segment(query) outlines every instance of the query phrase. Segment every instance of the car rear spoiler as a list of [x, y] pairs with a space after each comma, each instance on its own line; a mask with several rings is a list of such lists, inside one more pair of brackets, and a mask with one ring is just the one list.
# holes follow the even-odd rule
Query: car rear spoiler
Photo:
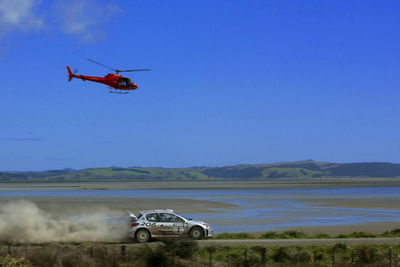
[[137, 218], [133, 212], [131, 211], [126, 211], [127, 214], [132, 218], [137, 219]]

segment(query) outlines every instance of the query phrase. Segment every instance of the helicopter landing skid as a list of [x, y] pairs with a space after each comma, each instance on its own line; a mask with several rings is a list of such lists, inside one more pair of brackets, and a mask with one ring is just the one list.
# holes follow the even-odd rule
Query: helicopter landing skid
[[116, 91], [110, 90], [109, 93], [118, 94], [127, 94], [130, 92], [126, 92]]

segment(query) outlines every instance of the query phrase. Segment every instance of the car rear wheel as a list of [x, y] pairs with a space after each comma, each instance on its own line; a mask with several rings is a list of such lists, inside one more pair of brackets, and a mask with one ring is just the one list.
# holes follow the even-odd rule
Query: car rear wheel
[[190, 230], [189, 235], [192, 239], [197, 240], [199, 240], [203, 238], [204, 237], [204, 233], [203, 229], [200, 229], [202, 228], [195, 226], [197, 227], [194, 227]]
[[149, 232], [147, 230], [143, 229], [139, 229], [136, 233], [136, 241], [140, 243], [145, 243], [149, 241], [151, 237]]

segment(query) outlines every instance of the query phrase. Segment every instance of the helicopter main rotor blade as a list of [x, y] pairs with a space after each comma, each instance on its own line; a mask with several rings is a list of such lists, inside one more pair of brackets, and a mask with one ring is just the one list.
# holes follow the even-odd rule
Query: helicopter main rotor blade
[[144, 71], [151, 71], [151, 69], [133, 69], [131, 70], [115, 70], [118, 72], [129, 72]]
[[118, 74], [122, 72], [128, 72], [145, 71], [151, 71], [151, 69], [140, 69], [124, 70], [115, 69], [113, 68], [108, 66], [91, 59], [86, 58], [88, 59], [87, 60], [91, 62], [99, 65], [109, 69], [112, 70]]
[[108, 66], [98, 62], [91, 59], [87, 59], [89, 58], [85, 59], [91, 62], [99, 65], [114, 71], [118, 73], [119, 71], [120, 73], [120, 71]]

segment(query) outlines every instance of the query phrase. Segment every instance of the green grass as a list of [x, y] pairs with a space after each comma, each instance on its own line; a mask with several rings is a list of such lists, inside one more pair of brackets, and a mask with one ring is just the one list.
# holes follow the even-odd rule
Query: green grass
[[[154, 246], [133, 246], [125, 245], [124, 250], [121, 245], [92, 243], [70, 244], [55, 243], [43, 245], [0, 245], [0, 266], [16, 267], [41, 266], [57, 267], [78, 266], [90, 266], [94, 267], [107, 266], [201, 266], [313, 266], [367, 266], [372, 267], [377, 266], [398, 266], [400, 262], [400, 245], [356, 245], [352, 246], [340, 243], [333, 245], [284, 246], [228, 246], [216, 245], [205, 247], [198, 247], [196, 242], [188, 240], [167, 240], [164, 245]], [[298, 233], [291, 233], [291, 235], [298, 235]]]
[[355, 232], [348, 234], [342, 234], [337, 236], [337, 238], [366, 238], [381, 237], [382, 235], [375, 234], [361, 231], [359, 232]]
[[214, 239], [254, 239], [255, 237], [247, 233], [221, 233], [214, 237]]
[[277, 232], [267, 232], [261, 235], [259, 238], [266, 239], [296, 239], [309, 238], [311, 237], [301, 231], [291, 230], [287, 230], [289, 231]]
[[247, 233], [222, 233], [214, 236], [213, 239], [257, 239], [255, 238], [264, 239], [313, 239], [336, 238], [364, 238], [387, 237], [400, 237], [400, 229], [393, 229], [395, 230], [388, 231], [381, 234], [377, 234], [365, 232], [361, 231], [348, 234], [341, 234], [337, 236], [332, 236], [325, 234], [309, 235], [303, 232], [294, 230], [290, 230], [281, 232], [275, 231], [266, 232], [258, 236]]
[[400, 237], [400, 228], [396, 229], [394, 229], [390, 231], [386, 231], [386, 232], [382, 234], [382, 237]]
[[202, 173], [201, 169], [179, 168], [131, 168], [91, 168], [73, 171], [54, 171], [34, 172], [12, 173], [0, 173], [0, 180], [5, 182], [10, 181], [83, 181], [98, 180], [108, 181], [123, 180], [208, 180], [212, 178]]
[[339, 243], [335, 245], [286, 246], [288, 247], [276, 246], [261, 247], [257, 246], [253, 247], [249, 246], [237, 246], [233, 247], [223, 246], [213, 246], [201, 248], [197, 252], [198, 257], [202, 258], [204, 263], [209, 263], [211, 258], [212, 263], [216, 266], [223, 264], [222, 266], [263, 266], [263, 259], [264, 257], [266, 266], [367, 266], [371, 267], [388, 266], [391, 262], [392, 266], [397, 266], [400, 262], [400, 245], [364, 245], [350, 246]]
[[327, 176], [329, 175], [329, 173], [325, 171], [313, 170], [302, 168], [282, 168], [276, 167], [274, 168], [267, 168], [262, 171], [262, 177], [265, 178], [297, 178], [295, 177], [309, 178]]

